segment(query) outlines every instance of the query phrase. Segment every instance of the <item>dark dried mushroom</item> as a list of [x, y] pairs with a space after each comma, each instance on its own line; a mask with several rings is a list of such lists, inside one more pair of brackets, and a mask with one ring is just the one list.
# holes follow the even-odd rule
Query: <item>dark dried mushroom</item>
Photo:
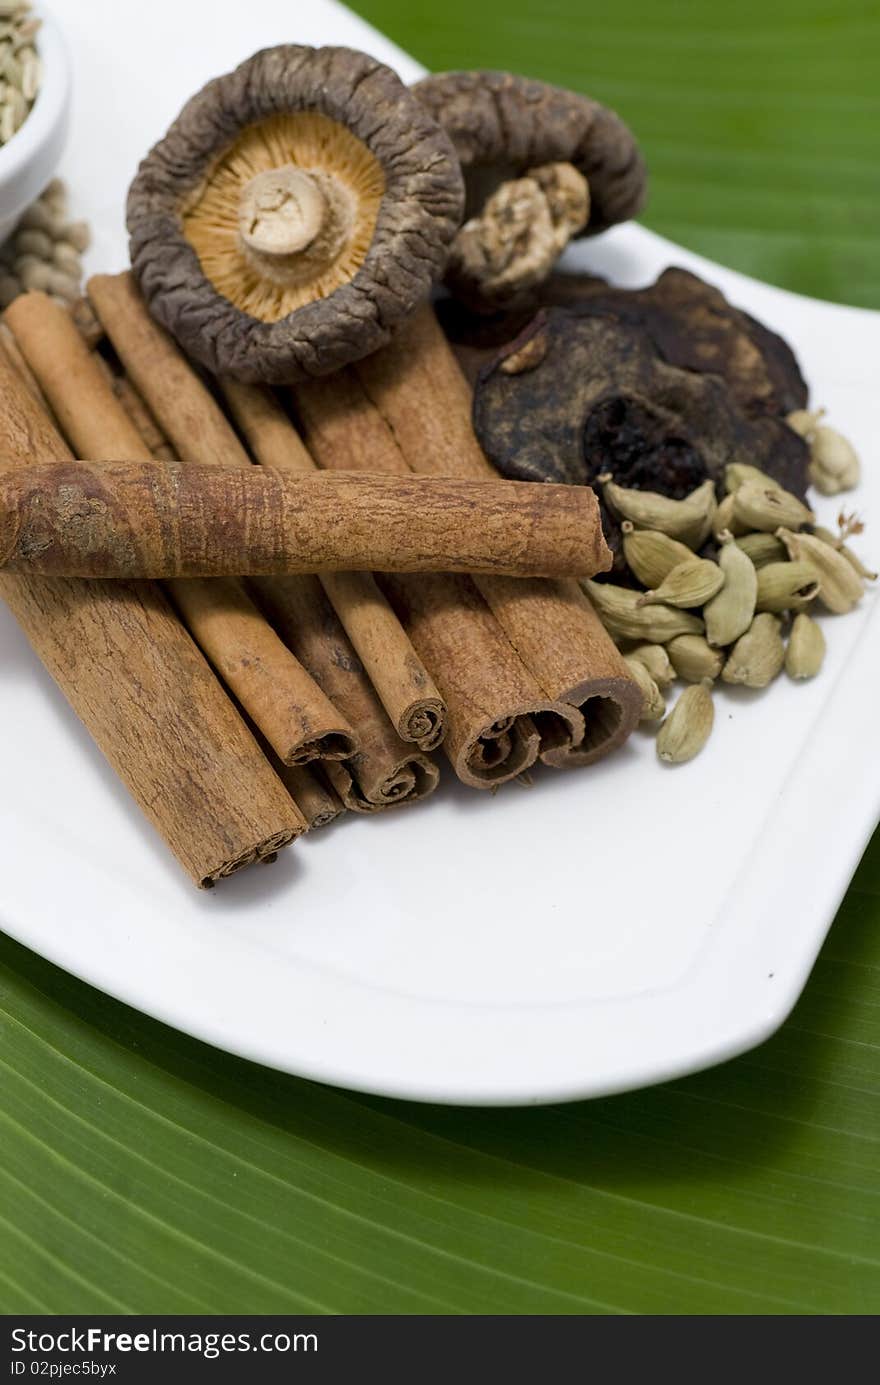
[[614, 287], [600, 277], [586, 274], [553, 273], [530, 297], [528, 306], [490, 316], [472, 312], [457, 299], [445, 299], [436, 306], [441, 323], [469, 378], [476, 379], [480, 368], [492, 359], [499, 349], [521, 333], [541, 307], [565, 307], [577, 313], [597, 313], [641, 326], [648, 333], [662, 356], [672, 364], [690, 369], [721, 374], [747, 413], [785, 414], [806, 406], [808, 391], [795, 356], [785, 340], [727, 300], [719, 289], [682, 268], [672, 267], [664, 271], [653, 285], [637, 290]]
[[392, 71], [374, 59], [350, 49], [289, 45], [261, 51], [230, 73], [211, 82], [189, 101], [165, 136], [144, 159], [128, 193], [128, 221], [133, 269], [152, 311], [190, 355], [215, 372], [250, 381], [288, 382], [332, 371], [385, 345], [394, 326], [424, 300], [443, 271], [450, 243], [461, 220], [464, 194], [461, 173], [449, 139]]
[[[778, 416], [749, 414], [721, 375], [689, 369], [666, 361], [641, 323], [552, 307], [541, 312], [528, 329], [504, 348], [480, 374], [474, 400], [474, 426], [482, 447], [501, 473], [515, 479], [589, 484], [607, 472], [620, 484], [683, 498], [709, 477], [720, 487], [727, 462], [746, 461], [778, 479], [788, 490], [803, 495], [806, 481], [807, 449]], [[619, 525], [606, 510], [602, 522], [619, 572]], [[526, 368], [504, 369], [509, 361], [526, 363]]]
[[579, 93], [503, 72], [437, 73], [419, 81], [413, 89], [423, 104], [450, 135], [464, 171], [467, 192], [466, 221], [454, 243], [446, 279], [452, 290], [475, 306], [487, 309], [514, 302], [547, 277], [564, 247], [573, 236], [595, 234], [635, 215], [644, 203], [647, 176], [641, 154], [630, 131], [614, 112]]

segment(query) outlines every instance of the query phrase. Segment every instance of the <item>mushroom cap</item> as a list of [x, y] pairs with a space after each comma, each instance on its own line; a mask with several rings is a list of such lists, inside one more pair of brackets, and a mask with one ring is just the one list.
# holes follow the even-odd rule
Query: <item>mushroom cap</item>
[[[394, 326], [428, 296], [433, 283], [441, 277], [451, 241], [461, 221], [464, 197], [462, 175], [450, 140], [394, 73], [376, 59], [347, 48], [286, 45], [260, 51], [233, 71], [210, 82], [187, 103], [167, 133], [142, 162], [128, 193], [127, 216], [132, 267], [153, 315], [172, 333], [186, 352], [214, 372], [243, 380], [285, 383], [331, 372], [386, 345]], [[347, 282], [275, 321], [264, 321], [235, 306], [211, 281], [184, 229], [184, 215], [200, 198], [219, 163], [247, 128], [291, 112], [311, 112], [345, 127], [375, 158], [385, 178], [373, 234], [363, 262]]]
[[564, 88], [498, 71], [462, 71], [431, 74], [412, 86], [420, 101], [451, 138], [464, 171], [468, 194], [467, 216], [473, 214], [498, 182], [523, 175], [528, 169], [550, 163], [567, 162], [573, 164], [589, 182], [591, 216], [581, 235], [594, 235], [637, 214], [645, 202], [648, 178], [642, 155], [632, 133], [616, 113], [590, 98]]

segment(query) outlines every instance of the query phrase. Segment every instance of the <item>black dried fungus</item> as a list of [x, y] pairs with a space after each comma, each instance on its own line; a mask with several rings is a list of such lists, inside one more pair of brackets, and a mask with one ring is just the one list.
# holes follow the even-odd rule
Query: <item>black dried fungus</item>
[[[726, 463], [740, 460], [763, 469], [797, 494], [805, 493], [807, 448], [779, 416], [750, 413], [722, 375], [670, 363], [641, 319], [625, 321], [617, 315], [552, 308], [541, 312], [532, 324], [480, 371], [474, 401], [474, 426], [482, 447], [501, 472], [514, 479], [586, 484], [609, 472], [619, 484], [681, 497], [710, 475], [720, 488]], [[508, 374], [503, 363], [522, 352], [536, 334], [546, 335], [546, 350], [536, 366], [524, 371]], [[605, 512], [606, 536], [616, 555], [616, 571], [620, 571], [618, 521]]]
[[[783, 338], [729, 302], [718, 289], [685, 270], [673, 267], [663, 272], [654, 284], [639, 290], [616, 289], [595, 275], [555, 273], [534, 291], [529, 304], [533, 313], [544, 307], [563, 307], [580, 314], [609, 316], [641, 327], [651, 338], [661, 356], [671, 364], [699, 372], [721, 374], [747, 414], [783, 415], [807, 405], [808, 391], [795, 356]], [[438, 306], [443, 327], [471, 375], [527, 326], [529, 313], [526, 309], [484, 317], [469, 312], [464, 306], [449, 300]]]

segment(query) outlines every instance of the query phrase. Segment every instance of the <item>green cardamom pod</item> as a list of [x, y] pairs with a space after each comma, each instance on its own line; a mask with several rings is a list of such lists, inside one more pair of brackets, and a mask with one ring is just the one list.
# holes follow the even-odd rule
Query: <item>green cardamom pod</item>
[[853, 609], [864, 593], [864, 585], [862, 579], [844, 555], [815, 535], [804, 533], [796, 533], [781, 527], [777, 532], [792, 560], [807, 564], [818, 584], [818, 594], [825, 607], [837, 614], [844, 614]]
[[658, 530], [636, 529], [631, 521], [624, 521], [621, 526], [623, 537], [623, 551], [628, 566], [637, 579], [647, 588], [654, 588], [660, 585], [669, 572], [681, 562], [691, 559], [693, 555], [690, 548]]
[[724, 497], [718, 505], [713, 519], [712, 530], [715, 540], [720, 541], [722, 534], [730, 532], [735, 535], [745, 532], [745, 528], [737, 519], [735, 513], [735, 495], [731, 492]]
[[700, 607], [720, 590], [724, 582], [724, 575], [718, 565], [710, 560], [697, 558], [691, 555], [688, 561], [679, 564], [669, 573], [656, 590], [648, 591], [639, 597], [639, 605], [666, 604], [682, 608]]
[[655, 721], [660, 720], [664, 717], [666, 709], [664, 697], [654, 680], [643, 663], [629, 654], [624, 660], [634, 680], [639, 686], [643, 699], [643, 708], [639, 719], [645, 721]]
[[710, 680], [704, 680], [685, 689], [677, 700], [671, 712], [661, 726], [657, 736], [656, 746], [659, 759], [665, 764], [680, 764], [692, 760], [706, 744], [714, 724], [714, 708]]
[[758, 575], [752, 561], [728, 532], [722, 536], [718, 564], [724, 576], [724, 586], [704, 607], [703, 616], [706, 626], [706, 638], [710, 645], [722, 647], [732, 644], [748, 629], [755, 612], [758, 588]]
[[690, 683], [699, 682], [706, 678], [714, 680], [720, 675], [724, 662], [724, 655], [719, 649], [713, 649], [705, 638], [700, 635], [689, 634], [679, 636], [672, 640], [667, 647], [669, 658], [677, 675], [685, 681]]
[[703, 621], [692, 614], [664, 605], [639, 606], [639, 593], [631, 589], [589, 580], [581, 584], [606, 628], [612, 636], [642, 642], [664, 644], [677, 635], [687, 633], [702, 633], [704, 629]]
[[791, 528], [814, 522], [815, 516], [797, 497], [780, 488], [747, 482], [738, 488], [734, 495], [734, 518], [748, 530], [756, 530], [773, 533], [781, 525]]
[[811, 481], [825, 494], [832, 494], [855, 487], [859, 482], [861, 470], [859, 458], [849, 441], [835, 430], [823, 425], [816, 428], [810, 440], [810, 461], [808, 469]]
[[791, 679], [800, 680], [812, 678], [820, 671], [826, 651], [826, 642], [821, 628], [815, 620], [805, 613], [801, 613], [796, 616], [791, 629], [785, 656], [785, 668]]
[[641, 662], [661, 691], [669, 687], [675, 678], [676, 673], [665, 648], [662, 644], [640, 643], [628, 651], [628, 656]]
[[778, 675], [784, 665], [785, 649], [780, 633], [780, 620], [772, 613], [762, 613], [755, 616], [749, 629], [735, 642], [722, 671], [722, 680], [729, 683], [756, 688], [764, 688]]
[[756, 569], [772, 562], [784, 561], [786, 557], [786, 550], [780, 540], [770, 533], [755, 532], [736, 537], [735, 542], [747, 555]]
[[866, 565], [843, 540], [840, 535], [822, 526], [817, 525], [812, 528], [813, 535], [843, 555], [860, 577], [868, 581], [875, 581], [878, 577], [878, 573], [870, 569]]
[[714, 482], [709, 479], [683, 500], [675, 500], [659, 493], [626, 488], [609, 481], [604, 484], [603, 496], [616, 514], [642, 528], [658, 530], [694, 549], [699, 547], [709, 535], [716, 506]]
[[808, 442], [810, 441], [815, 432], [817, 426], [826, 412], [823, 407], [818, 410], [810, 411], [805, 409], [793, 411], [786, 416], [785, 421], [789, 427]]
[[820, 589], [815, 570], [808, 563], [797, 561], [785, 561], [766, 565], [757, 572], [757, 587], [756, 610], [779, 613], [804, 610], [818, 595]]
[[725, 468], [725, 487], [728, 494], [732, 494], [744, 484], [752, 483], [767, 487], [781, 488], [776, 480], [758, 468], [744, 463], [730, 463]]

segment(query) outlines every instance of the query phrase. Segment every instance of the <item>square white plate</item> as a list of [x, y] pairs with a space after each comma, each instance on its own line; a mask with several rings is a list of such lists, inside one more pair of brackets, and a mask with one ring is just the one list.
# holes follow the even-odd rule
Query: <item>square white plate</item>
[[[283, 854], [276, 867], [246, 871], [209, 894], [194, 892], [121, 788], [4, 609], [0, 614], [0, 750], [4, 787], [0, 817], [0, 923], [17, 939], [107, 992], [219, 1047], [318, 1080], [409, 1098], [462, 1103], [529, 1103], [598, 1095], [658, 1081], [728, 1058], [769, 1036], [795, 1002], [878, 815], [880, 618], [871, 595], [855, 615], [824, 620], [830, 653], [821, 678], [799, 687], [782, 678], [764, 694], [722, 691], [710, 748], [692, 765], [669, 771], [657, 765], [652, 740], [638, 733], [622, 752], [587, 772], [540, 772], [531, 791], [510, 785], [493, 799], [448, 781], [424, 807], [372, 820], [351, 817]], [[324, 2], [293, 8], [276, 0], [183, 5], [151, 0], [147, 24], [114, 0], [79, 0], [63, 13], [75, 63], [75, 119], [63, 173], [96, 231], [91, 270], [124, 266], [123, 196], [137, 161], [200, 84], [264, 45], [285, 41], [344, 43], [368, 49], [413, 80], [418, 66], [345, 10]], [[671, 262], [694, 269], [795, 344], [813, 392], [864, 457], [868, 480], [847, 501], [868, 521], [864, 552], [880, 559], [880, 477], [877, 363], [880, 358], [880, 315], [798, 298], [708, 263], [633, 225], [575, 252], [571, 260], [629, 286], [647, 282]], [[819, 512], [831, 524], [839, 505], [827, 500]]]

